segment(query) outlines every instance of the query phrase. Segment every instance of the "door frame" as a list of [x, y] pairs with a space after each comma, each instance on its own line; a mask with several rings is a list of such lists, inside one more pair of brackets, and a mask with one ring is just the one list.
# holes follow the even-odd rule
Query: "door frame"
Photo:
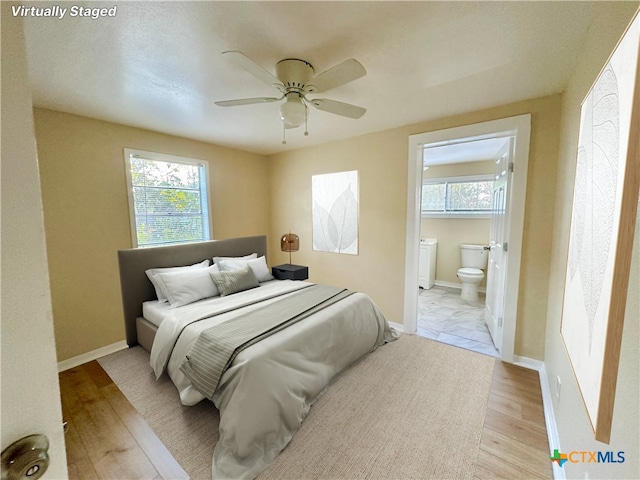
[[519, 289], [527, 179], [531, 126], [531, 114], [525, 114], [506, 118], [430, 132], [410, 135], [408, 139], [407, 210], [406, 233], [404, 308], [403, 329], [405, 333], [415, 334], [417, 330], [418, 298], [418, 268], [421, 215], [421, 198], [423, 163], [422, 153], [424, 145], [439, 143], [454, 143], [459, 139], [475, 137], [491, 138], [512, 135], [516, 138], [513, 158], [514, 168], [510, 192], [508, 192], [507, 208], [509, 217], [507, 239], [509, 246], [509, 258], [505, 282], [505, 302], [501, 357], [504, 362], [514, 363], [515, 335]]

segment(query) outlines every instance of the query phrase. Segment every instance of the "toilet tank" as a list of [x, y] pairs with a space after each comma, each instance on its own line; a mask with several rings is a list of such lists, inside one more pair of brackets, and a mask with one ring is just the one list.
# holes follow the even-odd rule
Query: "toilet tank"
[[461, 267], [471, 268], [486, 269], [488, 258], [488, 251], [484, 245], [466, 244], [460, 244], [461, 262]]

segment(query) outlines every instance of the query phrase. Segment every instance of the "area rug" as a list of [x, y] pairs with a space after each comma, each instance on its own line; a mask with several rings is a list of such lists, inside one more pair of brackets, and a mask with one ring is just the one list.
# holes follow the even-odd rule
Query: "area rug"
[[[402, 335], [398, 340], [378, 348], [341, 376], [316, 403], [289, 445], [260, 476], [260, 480], [285, 479], [468, 479], [473, 478], [495, 361], [493, 358], [416, 336]], [[139, 346], [98, 359], [100, 364], [193, 480], [211, 479], [211, 459], [218, 436], [218, 410], [209, 402], [204, 401], [193, 407], [181, 406], [177, 391], [166, 375], [156, 382], [149, 364], [149, 355]]]

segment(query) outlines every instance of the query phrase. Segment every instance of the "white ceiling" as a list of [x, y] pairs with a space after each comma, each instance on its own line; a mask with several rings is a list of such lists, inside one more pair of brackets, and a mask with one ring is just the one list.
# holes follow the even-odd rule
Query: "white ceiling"
[[423, 162], [425, 166], [462, 163], [490, 160], [495, 159], [498, 153], [505, 145], [509, 141], [509, 137], [499, 137], [479, 140], [467, 141], [459, 141], [449, 144], [430, 147], [426, 146], [423, 153]]
[[[96, 19], [68, 17], [60, 19], [25, 17], [25, 27], [34, 105], [265, 154], [303, 147], [526, 99], [561, 92], [573, 65], [598, 2], [242, 2], [117, 2], [117, 17]], [[318, 73], [350, 57], [358, 59], [368, 71], [366, 76], [321, 95], [328, 98], [367, 107], [367, 112], [359, 121], [312, 109], [309, 116], [309, 136], [303, 136], [303, 127], [287, 131], [287, 145], [283, 145], [278, 102], [225, 108], [212, 104], [217, 100], [278, 95], [276, 91], [221, 55], [225, 50], [239, 50], [275, 75], [275, 64], [283, 58], [301, 58], [311, 63]], [[116, 3], [89, 2], [87, 7], [112, 6]], [[55, 2], [42, 5], [84, 5], [80, 2]]]

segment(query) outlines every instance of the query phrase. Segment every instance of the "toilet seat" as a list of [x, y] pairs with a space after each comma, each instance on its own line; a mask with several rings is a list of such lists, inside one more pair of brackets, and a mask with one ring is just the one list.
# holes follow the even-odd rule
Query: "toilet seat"
[[471, 276], [475, 276], [482, 277], [484, 276], [484, 272], [480, 269], [467, 267], [463, 267], [463, 268], [458, 269], [457, 273], [466, 275]]

